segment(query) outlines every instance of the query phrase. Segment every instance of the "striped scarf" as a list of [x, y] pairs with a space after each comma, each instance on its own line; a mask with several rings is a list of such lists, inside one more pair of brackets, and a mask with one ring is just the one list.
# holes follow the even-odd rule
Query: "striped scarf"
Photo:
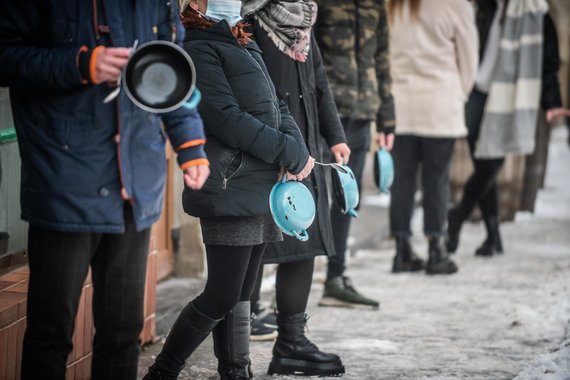
[[543, 19], [548, 7], [545, 0], [511, 0], [508, 5], [502, 31], [498, 56], [492, 76], [479, 136], [476, 146], [475, 154], [476, 158], [501, 158], [510, 153], [521, 154], [530, 154], [534, 151], [536, 125], [540, 100], [543, 51]]

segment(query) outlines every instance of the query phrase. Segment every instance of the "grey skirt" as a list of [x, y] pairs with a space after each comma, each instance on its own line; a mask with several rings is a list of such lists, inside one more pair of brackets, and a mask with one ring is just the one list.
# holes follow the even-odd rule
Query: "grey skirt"
[[204, 244], [211, 245], [244, 246], [256, 245], [266, 243], [282, 241], [283, 237], [281, 232], [272, 219], [271, 215], [264, 215], [262, 216], [252, 216], [244, 217], [230, 216], [206, 218], [200, 218], [203, 240]]

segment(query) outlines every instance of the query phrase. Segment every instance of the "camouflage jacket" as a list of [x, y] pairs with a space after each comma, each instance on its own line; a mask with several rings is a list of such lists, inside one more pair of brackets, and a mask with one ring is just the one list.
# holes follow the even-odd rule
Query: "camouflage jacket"
[[389, 69], [388, 27], [385, 0], [319, 0], [319, 12], [315, 29], [319, 45], [337, 107], [341, 116], [353, 119], [376, 120], [378, 131], [389, 131], [395, 127], [394, 101], [391, 92], [391, 79]]

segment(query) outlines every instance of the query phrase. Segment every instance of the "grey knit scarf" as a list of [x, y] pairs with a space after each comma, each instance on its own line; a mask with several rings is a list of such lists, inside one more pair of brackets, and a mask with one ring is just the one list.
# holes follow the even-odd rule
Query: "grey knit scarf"
[[534, 151], [536, 122], [540, 101], [541, 85], [544, 13], [549, 9], [545, 0], [511, 0], [508, 5], [501, 37], [497, 61], [493, 70], [486, 104], [475, 152], [475, 157], [483, 159], [505, 157], [508, 153], [521, 154], [530, 154]]
[[242, 6], [241, 13], [244, 18], [252, 14], [261, 27], [267, 32], [269, 37], [281, 51], [293, 59], [302, 62], [306, 61], [310, 46], [311, 28], [316, 19], [317, 11], [317, 4], [312, 0], [242, 0]]

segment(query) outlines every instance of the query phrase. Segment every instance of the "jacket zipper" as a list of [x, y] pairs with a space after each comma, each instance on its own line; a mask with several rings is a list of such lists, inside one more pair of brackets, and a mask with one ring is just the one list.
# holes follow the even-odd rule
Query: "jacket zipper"
[[224, 173], [223, 177], [222, 190], [225, 190], [227, 187], [227, 183], [230, 179], [234, 177], [241, 167], [243, 163], [243, 158], [239, 165], [236, 169], [229, 177], [226, 176], [227, 172], [236, 158], [240, 151], [238, 150], [233, 156], [225, 170]]

